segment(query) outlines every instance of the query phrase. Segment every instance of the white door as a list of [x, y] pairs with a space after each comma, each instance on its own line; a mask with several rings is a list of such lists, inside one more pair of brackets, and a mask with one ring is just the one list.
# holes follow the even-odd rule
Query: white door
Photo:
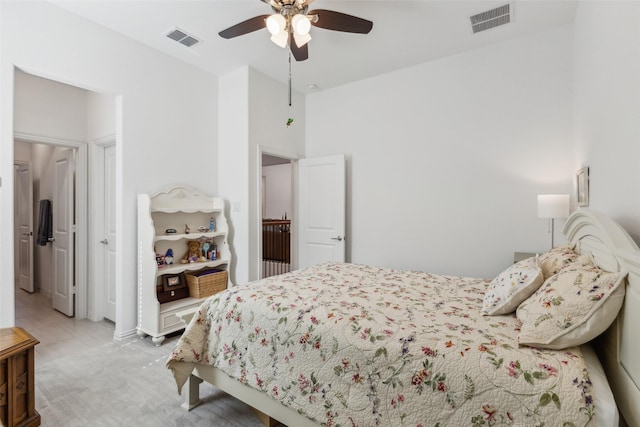
[[104, 207], [105, 215], [103, 239], [101, 241], [104, 247], [105, 284], [105, 305], [104, 317], [114, 322], [116, 318], [116, 294], [115, 271], [116, 260], [115, 253], [116, 234], [115, 219], [115, 167], [116, 163], [115, 152], [115, 144], [104, 148]]
[[52, 296], [53, 308], [68, 316], [74, 316], [74, 237], [75, 233], [74, 210], [74, 171], [73, 150], [66, 149], [58, 152], [55, 161], [55, 171], [54, 194], [52, 203], [53, 219], [53, 257], [54, 279]]
[[303, 159], [298, 162], [298, 180], [299, 252], [298, 267], [303, 268], [329, 261], [345, 262], [345, 161], [344, 154], [319, 158]]
[[16, 235], [17, 248], [15, 252], [16, 256], [16, 268], [18, 283], [20, 288], [28, 292], [34, 292], [33, 267], [33, 199], [32, 195], [33, 191], [33, 181], [31, 167], [31, 163], [20, 163], [15, 165], [15, 216], [17, 228]]

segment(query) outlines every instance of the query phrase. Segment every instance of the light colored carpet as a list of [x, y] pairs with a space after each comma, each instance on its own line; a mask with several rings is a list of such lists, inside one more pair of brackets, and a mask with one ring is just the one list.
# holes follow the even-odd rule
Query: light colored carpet
[[40, 413], [43, 427], [70, 427], [171, 426], [182, 427], [193, 426], [258, 427], [263, 425], [247, 405], [206, 383], [200, 385], [200, 395], [205, 403], [189, 412], [181, 408], [182, 397], [178, 395], [176, 385], [171, 373], [164, 365], [178, 338], [172, 338], [157, 348], [148, 340], [135, 337], [121, 342], [109, 342], [84, 352], [39, 364], [36, 359], [36, 409]]

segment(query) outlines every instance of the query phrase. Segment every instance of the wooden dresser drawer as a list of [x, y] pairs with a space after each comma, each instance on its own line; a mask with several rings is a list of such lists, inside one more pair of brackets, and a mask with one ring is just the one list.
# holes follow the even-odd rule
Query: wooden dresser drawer
[[11, 427], [28, 427], [40, 425], [40, 416], [35, 409], [35, 376], [34, 361], [35, 355], [34, 346], [39, 342], [22, 328], [10, 328], [0, 329], [0, 425]]

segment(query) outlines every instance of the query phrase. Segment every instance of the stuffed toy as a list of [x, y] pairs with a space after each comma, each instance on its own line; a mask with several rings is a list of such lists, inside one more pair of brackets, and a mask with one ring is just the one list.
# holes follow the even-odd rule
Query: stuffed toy
[[188, 250], [181, 263], [189, 263], [198, 262], [200, 257], [200, 242], [197, 240], [187, 240]]

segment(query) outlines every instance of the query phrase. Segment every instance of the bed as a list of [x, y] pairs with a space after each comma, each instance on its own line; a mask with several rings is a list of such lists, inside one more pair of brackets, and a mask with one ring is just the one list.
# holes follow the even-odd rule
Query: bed
[[[542, 284], [519, 304], [516, 313], [487, 315], [487, 299], [498, 278], [491, 280], [434, 275], [415, 271], [401, 271], [362, 265], [329, 263], [235, 287], [209, 298], [196, 312], [167, 362], [184, 397], [187, 410], [200, 403], [197, 386], [205, 380], [288, 426], [388, 425], [617, 425], [616, 402], [629, 425], [638, 425], [640, 364], [633, 357], [639, 349], [630, 326], [639, 324], [640, 250], [624, 230], [601, 213], [579, 210], [568, 219], [564, 231], [571, 245], [564, 252], [546, 256]], [[562, 301], [562, 296], [550, 298], [564, 277], [581, 283], [591, 276], [601, 281], [579, 295], [592, 302], [585, 322], [549, 321], [537, 311]], [[601, 356], [607, 377], [588, 346], [573, 345], [586, 335]], [[563, 330], [549, 339], [536, 337], [540, 323]], [[575, 255], [570, 268], [565, 265], [568, 251]]]

